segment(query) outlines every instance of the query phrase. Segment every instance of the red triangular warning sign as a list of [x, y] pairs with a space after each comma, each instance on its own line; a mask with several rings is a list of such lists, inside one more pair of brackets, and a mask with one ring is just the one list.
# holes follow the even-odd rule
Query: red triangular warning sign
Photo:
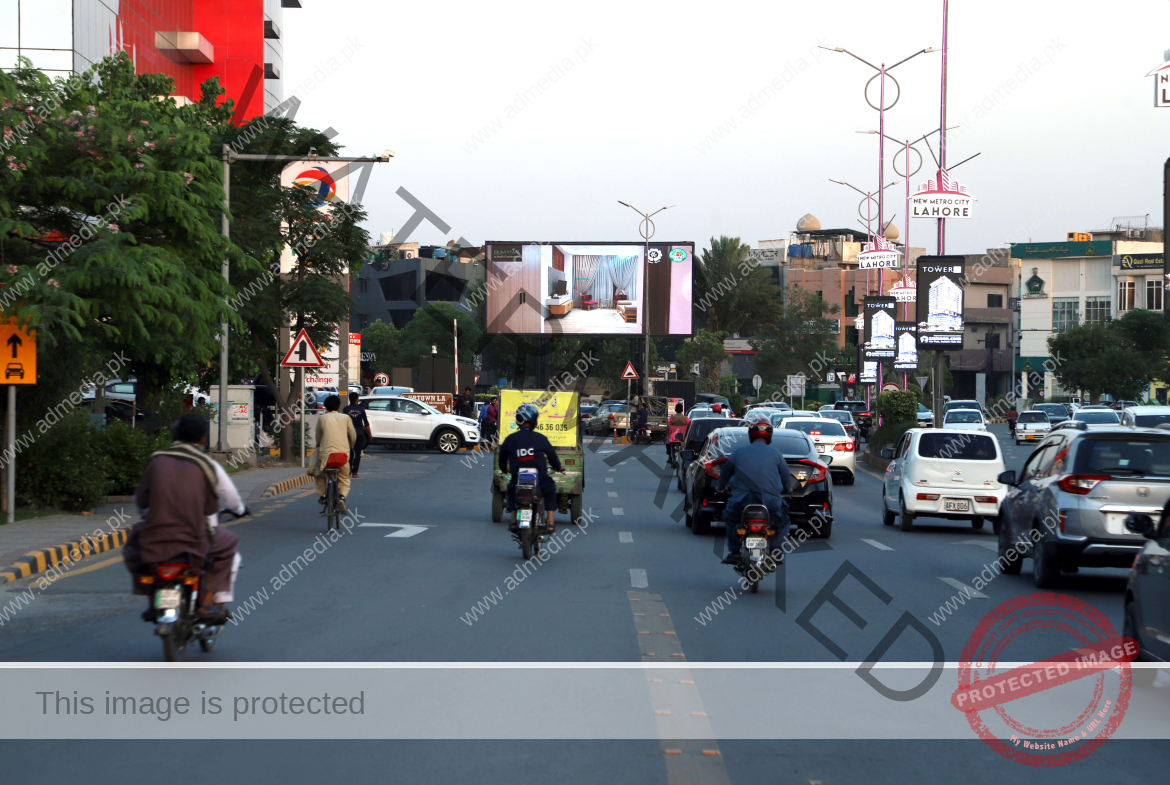
[[632, 363], [633, 362], [628, 362], [621, 376], [621, 379], [626, 380], [638, 379], [639, 377]]
[[305, 329], [301, 329], [281, 363], [282, 367], [320, 367], [326, 365], [309, 338]]

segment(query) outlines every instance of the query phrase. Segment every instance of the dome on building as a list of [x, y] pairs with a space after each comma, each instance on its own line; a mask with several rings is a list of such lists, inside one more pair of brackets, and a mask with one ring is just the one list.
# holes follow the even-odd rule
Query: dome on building
[[796, 228], [797, 232], [817, 231], [821, 229], [821, 225], [818, 219], [810, 213], [803, 216], [802, 218], [798, 220]]
[[886, 227], [884, 233], [884, 238], [892, 242], [896, 241], [900, 235], [898, 228], [891, 222]]

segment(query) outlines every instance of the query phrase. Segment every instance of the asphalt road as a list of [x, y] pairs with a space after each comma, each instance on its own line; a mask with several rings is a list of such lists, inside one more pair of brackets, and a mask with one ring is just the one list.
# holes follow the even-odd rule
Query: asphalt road
[[[687, 662], [831, 662], [864, 660], [905, 611], [924, 623], [941, 644], [946, 660], [956, 661], [978, 622], [1000, 602], [1034, 590], [1028, 561], [1019, 576], [998, 576], [975, 598], [939, 611], [995, 559], [995, 534], [956, 523], [921, 518], [909, 534], [880, 523], [880, 480], [861, 471], [854, 486], [836, 486], [832, 539], [808, 543], [791, 556], [783, 573], [765, 579], [758, 595], [738, 594], [738, 575], [718, 561], [723, 533], [697, 538], [683, 523], [680, 501], [660, 446], [630, 448], [592, 440], [587, 447], [585, 503], [589, 525], [573, 526], [558, 515], [563, 547], [535, 571], [518, 573], [519, 551], [503, 525], [490, 522], [489, 465], [473, 456], [375, 449], [367, 453], [347, 504], [361, 523], [294, 576], [287, 569], [324, 528], [311, 491], [287, 495], [235, 526], [245, 561], [236, 586], [237, 625], [226, 627], [214, 652], [189, 654], [192, 661], [371, 662], [645, 662], [628, 591], [658, 594], [675, 628], [679, 652]], [[538, 751], [528, 742], [299, 742], [294, 745], [274, 741], [214, 747], [218, 758], [242, 775], [268, 759], [271, 772], [376, 775], [392, 759], [409, 781], [510, 781], [523, 771], [535, 781], [652, 782], [667, 779], [658, 742], [541, 741]], [[719, 742], [731, 782], [899, 782], [924, 779], [968, 782], [1057, 781], [1053, 771], [1027, 770], [972, 742]], [[57, 581], [0, 629], [0, 661], [93, 662], [160, 660], [162, 647], [139, 617], [145, 600], [129, 595], [129, 578], [118, 560], [97, 558]], [[1112, 742], [1060, 781], [1152, 782], [1156, 771], [1152, 742]], [[1120, 629], [1125, 570], [1086, 570], [1066, 577], [1061, 591], [1094, 606]], [[863, 627], [829, 604], [815, 611], [811, 621], [847, 655], [842, 658], [796, 619], [842, 568], [862, 575], [892, 598], [884, 603], [855, 576], [835, 591]], [[883, 657], [888, 661], [931, 661], [931, 648], [921, 636], [903, 635]], [[1011, 660], [1033, 660], [1052, 655], [1067, 641], [1035, 634], [1009, 654]], [[12, 763], [37, 760], [45, 745], [23, 742], [0, 745], [0, 756]], [[1011, 468], [1020, 468], [1030, 449], [1007, 444], [1005, 426], [995, 426]], [[27, 581], [0, 588], [0, 605], [29, 585]], [[132, 750], [143, 742], [126, 742], [120, 757], [135, 759]], [[185, 752], [198, 751], [208, 743], [184, 742]]]

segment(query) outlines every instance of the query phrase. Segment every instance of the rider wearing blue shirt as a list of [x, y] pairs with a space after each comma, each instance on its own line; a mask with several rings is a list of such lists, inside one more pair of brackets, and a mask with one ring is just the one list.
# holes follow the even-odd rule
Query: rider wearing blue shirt
[[[499, 465], [501, 470], [509, 472], [512, 476], [507, 488], [508, 511], [516, 511], [515, 491], [519, 469], [537, 469], [540, 488], [544, 496], [548, 530], [552, 531], [554, 524], [554, 513], [557, 508], [557, 496], [556, 483], [547, 475], [550, 464], [556, 472], [562, 471], [562, 465], [555, 450], [547, 438], [535, 430], [540, 412], [534, 404], [524, 403], [517, 409], [516, 418], [519, 428], [502, 442], [499, 449]], [[509, 529], [516, 531], [515, 518]]]
[[740, 539], [736, 532], [736, 525], [744, 508], [750, 504], [763, 504], [768, 508], [776, 535], [769, 543], [769, 551], [775, 551], [774, 542], [781, 542], [788, 536], [789, 524], [787, 512], [788, 506], [782, 495], [791, 491], [792, 480], [788, 466], [781, 453], [770, 446], [774, 428], [765, 418], [748, 425], [749, 444], [735, 450], [721, 468], [716, 488], [720, 490], [730, 487], [731, 495], [723, 514], [725, 524], [727, 553], [723, 563], [733, 563], [740, 549]]

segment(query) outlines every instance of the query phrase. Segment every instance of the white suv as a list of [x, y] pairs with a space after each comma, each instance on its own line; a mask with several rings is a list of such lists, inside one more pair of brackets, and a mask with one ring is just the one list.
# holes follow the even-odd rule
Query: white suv
[[404, 397], [385, 395], [364, 396], [360, 401], [365, 408], [371, 431], [373, 444], [420, 444], [434, 447], [446, 454], [456, 453], [462, 446], [473, 446], [479, 444], [480, 434], [476, 421], [460, 416], [443, 414], [423, 402]]
[[883, 498], [883, 523], [891, 526], [899, 513], [902, 531], [910, 531], [917, 516], [924, 516], [969, 520], [975, 529], [982, 529], [987, 518], [997, 519], [1008, 490], [997, 478], [1004, 469], [1004, 461], [997, 439], [985, 432], [932, 429], [912, 429], [907, 431], [894, 449], [882, 450], [881, 456], [891, 460], [884, 477]]

